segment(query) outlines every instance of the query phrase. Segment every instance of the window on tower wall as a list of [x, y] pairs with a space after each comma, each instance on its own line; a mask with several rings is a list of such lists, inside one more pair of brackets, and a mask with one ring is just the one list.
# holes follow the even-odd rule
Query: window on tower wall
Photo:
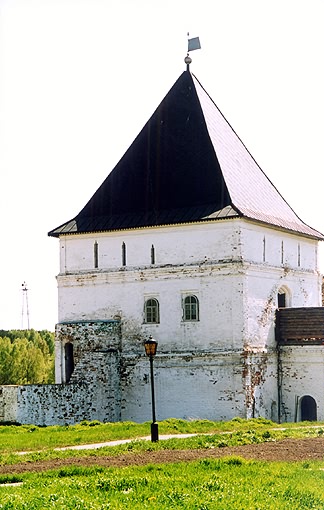
[[126, 266], [126, 245], [123, 241], [122, 246], [122, 266]]
[[277, 302], [278, 308], [282, 308], [291, 306], [291, 293], [287, 287], [286, 286], [282, 286], [284, 287], [279, 288], [277, 296]]
[[286, 294], [284, 293], [278, 293], [277, 299], [278, 301], [278, 308], [285, 308], [286, 306]]
[[98, 268], [98, 243], [99, 242], [95, 241], [94, 246], [94, 268]]
[[193, 295], [188, 295], [190, 296], [186, 296], [183, 300], [183, 320], [186, 321], [198, 321], [199, 319], [199, 302], [197, 297]]
[[152, 243], [151, 250], [151, 263], [152, 265], [155, 264], [155, 248], [153, 244]]
[[153, 298], [146, 300], [144, 307], [144, 314], [145, 322], [148, 323], [159, 323], [159, 303], [157, 299]]

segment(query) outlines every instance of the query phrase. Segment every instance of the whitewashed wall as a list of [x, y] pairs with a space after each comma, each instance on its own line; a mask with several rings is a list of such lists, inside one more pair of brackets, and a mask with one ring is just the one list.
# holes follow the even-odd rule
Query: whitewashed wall
[[324, 421], [324, 345], [295, 345], [281, 347], [281, 365], [282, 379], [280, 385], [281, 395], [282, 421], [299, 421], [301, 418], [300, 407], [300, 403], [303, 396], [308, 395], [315, 399], [317, 406], [317, 420]]
[[[124, 356], [141, 353], [141, 342], [150, 334], [159, 341], [159, 352], [161, 356], [171, 355], [163, 370], [159, 369], [159, 385], [158, 390], [162, 416], [175, 415], [181, 417], [191, 414], [213, 418], [232, 417], [236, 414], [248, 416], [260, 414], [274, 419], [278, 397], [276, 349], [274, 334], [274, 312], [277, 307], [277, 296], [279, 289], [286, 293], [287, 304], [291, 306], [319, 306], [321, 302], [321, 280], [318, 272], [317, 241], [241, 219], [234, 219], [193, 225], [163, 227], [97, 234], [64, 236], [61, 240], [61, 265], [58, 280], [60, 321], [121, 318], [123, 351]], [[132, 364], [137, 376], [123, 380], [124, 419], [143, 419], [142, 393], [138, 388], [146, 386], [136, 371], [142, 371], [141, 364]], [[198, 322], [183, 322], [182, 317], [182, 299], [189, 294], [197, 295], [200, 307]], [[160, 306], [160, 324], [144, 324], [144, 301], [152, 297], [158, 299]], [[98, 268], [94, 268], [94, 242], [98, 243]], [[126, 245], [126, 266], [122, 265], [122, 243]], [[212, 356], [207, 369], [201, 356]], [[151, 250], [153, 244], [156, 264], [151, 264]], [[177, 369], [172, 368], [172, 356], [178, 360]], [[220, 366], [224, 368], [222, 377], [216, 377]], [[181, 360], [185, 358], [190, 361], [188, 370]], [[218, 380], [217, 385], [206, 383], [210, 379]], [[234, 392], [238, 396], [232, 399], [225, 396]], [[191, 391], [187, 392], [188, 381], [192, 381]], [[173, 395], [166, 401], [162, 394]], [[196, 375], [189, 378], [188, 372]]]
[[[63, 235], [60, 241], [60, 273], [58, 277], [59, 319], [57, 340], [56, 369], [57, 383], [64, 382], [64, 344], [72, 341], [75, 351], [75, 368], [70, 384], [26, 388], [7, 395], [11, 403], [6, 409], [0, 398], [0, 406], [11, 416], [19, 416], [23, 422], [38, 420], [48, 424], [86, 419], [115, 419], [145, 421], [151, 418], [149, 363], [144, 354], [143, 341], [151, 334], [158, 342], [158, 353], [154, 362], [156, 386], [157, 416], [159, 420], [169, 417], [223, 419], [258, 416], [277, 419], [280, 397], [285, 410], [285, 420], [293, 419], [295, 402], [293, 392], [315, 394], [323, 408], [319, 389], [314, 389], [318, 380], [323, 388], [320, 364], [316, 360], [316, 348], [310, 358], [302, 362], [298, 349], [286, 353], [283, 362], [285, 381], [278, 398], [278, 368], [274, 329], [274, 316], [279, 291], [284, 291], [290, 306], [321, 306], [321, 278], [318, 272], [317, 247], [316, 241], [241, 219], [87, 235]], [[199, 299], [199, 321], [183, 322], [182, 305], [184, 297], [193, 294]], [[160, 323], [144, 324], [144, 301], [152, 297], [158, 299], [160, 306]], [[117, 321], [121, 327], [120, 338], [108, 331], [108, 321]], [[94, 243], [98, 243], [98, 268], [95, 268]], [[126, 265], [122, 265], [122, 243], [126, 244]], [[296, 366], [304, 371], [296, 387]], [[152, 244], [155, 252], [155, 264], [150, 263]]]
[[[317, 271], [317, 245], [315, 241], [303, 238], [241, 220], [226, 220], [213, 223], [102, 234], [101, 236], [64, 236], [61, 242], [61, 251], [64, 255], [58, 280], [59, 304], [59, 322], [77, 320], [122, 318], [129, 337], [137, 332], [155, 335], [163, 348], [168, 349], [176, 342], [179, 349], [196, 348], [214, 349], [222, 346], [242, 348], [242, 344], [260, 347], [274, 343], [273, 314], [277, 304], [277, 293], [280, 288], [285, 288], [292, 306], [317, 306], [321, 304], [320, 277]], [[197, 295], [200, 305], [200, 321], [196, 323], [182, 322], [182, 299], [189, 294]], [[158, 299], [160, 304], [160, 325], [143, 325], [144, 301], [151, 297]], [[99, 246], [99, 269], [93, 269], [93, 245], [96, 240]], [[127, 247], [127, 266], [121, 266], [121, 246], [124, 241]], [[150, 252], [153, 243], [156, 254], [156, 264], [150, 265]]]
[[86, 271], [91, 271], [94, 267], [94, 243], [98, 242], [99, 269], [119, 269], [122, 265], [122, 243], [126, 244], [127, 262], [128, 267], [143, 267], [151, 265], [151, 245], [155, 247], [156, 265], [172, 264], [179, 265], [209, 261], [215, 261], [239, 259], [256, 263], [264, 263], [274, 266], [284, 266], [314, 271], [318, 269], [318, 245], [317, 241], [249, 221], [237, 218], [215, 222], [211, 222], [183, 225], [159, 227], [100, 233], [62, 236], [60, 240], [60, 273]]

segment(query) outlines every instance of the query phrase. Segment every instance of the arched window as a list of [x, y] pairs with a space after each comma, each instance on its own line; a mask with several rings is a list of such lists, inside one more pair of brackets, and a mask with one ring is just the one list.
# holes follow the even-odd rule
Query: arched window
[[197, 297], [193, 295], [189, 295], [191, 296], [186, 296], [183, 301], [183, 320], [186, 321], [198, 321], [199, 319], [199, 302]]
[[144, 309], [144, 319], [146, 323], [159, 323], [159, 304], [158, 300], [154, 298], [150, 298], [145, 302]]
[[278, 301], [278, 308], [285, 308], [286, 306], [286, 295], [285, 293], [281, 293], [279, 292], [277, 297]]
[[289, 289], [285, 286], [284, 286], [280, 288], [279, 288], [277, 296], [277, 304], [278, 308], [282, 308], [291, 306], [290, 303], [290, 293]]

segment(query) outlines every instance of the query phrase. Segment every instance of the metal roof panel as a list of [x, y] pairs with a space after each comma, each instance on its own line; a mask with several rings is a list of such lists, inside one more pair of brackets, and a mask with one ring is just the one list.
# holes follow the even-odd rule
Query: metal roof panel
[[195, 76], [186, 70], [178, 79], [119, 162], [77, 216], [72, 220], [49, 232], [50, 237], [64, 234], [123, 229], [221, 219], [238, 215], [318, 239], [324, 239], [323, 235], [307, 225], [297, 216], [265, 174]]

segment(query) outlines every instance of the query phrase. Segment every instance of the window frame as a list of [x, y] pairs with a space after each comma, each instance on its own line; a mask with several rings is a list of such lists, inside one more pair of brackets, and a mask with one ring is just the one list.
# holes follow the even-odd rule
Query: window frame
[[[150, 297], [146, 299], [145, 298], [144, 307], [144, 323], [147, 324], [159, 324], [160, 322], [160, 307], [158, 299], [154, 297]], [[152, 320], [147, 320], [150, 318]]]
[[199, 301], [198, 297], [194, 294], [188, 294], [184, 296], [183, 295], [182, 302], [183, 318], [183, 322], [199, 322], [200, 318], [199, 317]]
[[[284, 308], [292, 306], [291, 303], [292, 297], [290, 289], [286, 286], [284, 285], [279, 288], [277, 292], [277, 304], [276, 309], [280, 308], [279, 303], [282, 304], [284, 300]], [[279, 298], [279, 294], [280, 296], [284, 295], [284, 298]]]

